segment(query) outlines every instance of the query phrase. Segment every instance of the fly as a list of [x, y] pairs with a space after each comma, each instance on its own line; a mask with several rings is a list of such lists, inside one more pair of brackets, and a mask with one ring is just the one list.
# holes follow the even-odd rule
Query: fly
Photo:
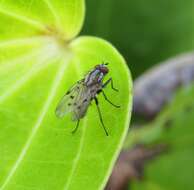
[[106, 81], [103, 84], [103, 80], [105, 76], [109, 71], [108, 66], [107, 68], [108, 63], [104, 63], [106, 64], [100, 64], [95, 66], [84, 78], [80, 80], [70, 88], [62, 98], [58, 104], [55, 112], [57, 117], [61, 118], [68, 113], [72, 113], [72, 120], [77, 122], [76, 126], [72, 132], [74, 134], [77, 130], [79, 125], [80, 119], [84, 117], [92, 100], [94, 100], [97, 107], [97, 109], [102, 126], [107, 136], [108, 136], [108, 132], [105, 126], [103, 121], [102, 116], [99, 105], [99, 100], [98, 102], [97, 96], [100, 92], [104, 96], [105, 100], [113, 106], [117, 108], [121, 107], [117, 105], [116, 105], [109, 100], [103, 90], [109, 83], [111, 84], [111, 88], [115, 91], [119, 91], [117, 89], [113, 87], [113, 82], [112, 78], [110, 78]]

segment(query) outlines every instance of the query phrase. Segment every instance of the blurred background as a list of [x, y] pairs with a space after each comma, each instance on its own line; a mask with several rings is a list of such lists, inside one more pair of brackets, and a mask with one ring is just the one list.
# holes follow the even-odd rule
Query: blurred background
[[194, 126], [194, 88], [192, 84], [194, 77], [194, 53], [192, 52], [194, 48], [194, 0], [118, 0], [86, 0], [86, 19], [82, 33], [84, 35], [94, 35], [105, 39], [112, 43], [119, 50], [126, 60], [134, 79], [134, 104], [132, 120], [129, 133], [122, 151], [107, 185], [106, 189], [114, 190], [119, 189], [173, 190], [194, 189]]
[[194, 0], [133, 0], [86, 0], [87, 14], [82, 34], [98, 36], [106, 39], [115, 45], [125, 58], [132, 72], [134, 79], [147, 69], [157, 63], [175, 55], [192, 50], [194, 47]]

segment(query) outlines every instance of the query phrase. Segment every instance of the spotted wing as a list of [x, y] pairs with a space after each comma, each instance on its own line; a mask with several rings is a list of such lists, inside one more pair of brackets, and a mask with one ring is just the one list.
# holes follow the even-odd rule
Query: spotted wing
[[89, 88], [85, 86], [84, 85], [84, 89], [83, 87], [82, 90], [79, 95], [77, 102], [76, 100], [76, 105], [74, 107], [72, 114], [72, 120], [74, 121], [79, 120], [79, 119], [84, 117], [90, 104], [92, 97], [91, 93], [90, 92], [90, 88]]
[[57, 117], [61, 118], [62, 117], [67, 114], [67, 113], [72, 112], [75, 110], [76, 106], [78, 103], [80, 97], [83, 96], [83, 91], [84, 91], [86, 87], [85, 88], [84, 81], [82, 80], [73, 85], [73, 86], [62, 98], [58, 104], [55, 111]]

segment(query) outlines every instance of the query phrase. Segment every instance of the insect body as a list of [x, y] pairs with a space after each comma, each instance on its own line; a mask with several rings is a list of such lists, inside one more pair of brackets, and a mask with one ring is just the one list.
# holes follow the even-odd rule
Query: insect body
[[113, 87], [113, 82], [112, 78], [110, 78], [104, 83], [103, 84], [103, 80], [105, 76], [109, 71], [107, 67], [107, 64], [99, 64], [101, 65], [96, 65], [86, 76], [75, 84], [73, 86], [63, 97], [59, 103], [57, 107], [55, 112], [57, 117], [61, 118], [62, 117], [68, 113], [72, 113], [72, 119], [73, 121], [77, 121], [77, 124], [75, 128], [71, 133], [75, 133], [78, 128], [80, 119], [84, 117], [90, 104], [92, 100], [95, 100], [95, 104], [96, 104], [101, 123], [107, 136], [108, 136], [108, 133], [104, 124], [101, 113], [98, 103], [97, 95], [102, 92], [103, 95], [106, 101], [107, 101], [115, 107], [119, 108], [121, 106], [118, 106], [114, 104], [108, 99], [103, 90], [107, 85], [107, 84], [111, 83], [112, 90], [119, 91]]

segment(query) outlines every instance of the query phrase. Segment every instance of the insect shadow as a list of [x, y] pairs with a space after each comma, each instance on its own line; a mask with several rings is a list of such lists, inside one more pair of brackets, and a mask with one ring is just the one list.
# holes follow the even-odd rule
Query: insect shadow
[[113, 84], [113, 80], [114, 79], [110, 78], [108, 80], [103, 83], [103, 80], [106, 75], [109, 71], [108, 66], [107, 68], [108, 63], [104, 63], [102, 64], [96, 65], [93, 69], [86, 74], [84, 78], [80, 80], [69, 89], [59, 102], [56, 108], [55, 112], [57, 117], [61, 118], [68, 113], [72, 113], [72, 120], [77, 122], [76, 126], [71, 133], [75, 133], [79, 127], [80, 119], [84, 117], [85, 116], [89, 106], [92, 100], [93, 101], [94, 100], [97, 107], [98, 114], [103, 128], [107, 136], [109, 135], [107, 130], [104, 124], [97, 96], [98, 94], [102, 93], [103, 96], [105, 100], [113, 106], [117, 108], [121, 107], [120, 106], [113, 103], [107, 97], [104, 91], [102, 90], [110, 83], [113, 90], [118, 92], [118, 89], [114, 88]]

